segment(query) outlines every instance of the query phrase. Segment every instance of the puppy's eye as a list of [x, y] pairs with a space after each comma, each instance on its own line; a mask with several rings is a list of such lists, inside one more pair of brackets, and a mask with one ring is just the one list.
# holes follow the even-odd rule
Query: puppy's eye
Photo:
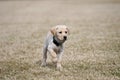
[[59, 33], [61, 34], [63, 32], [60, 31]]
[[67, 31], [64, 32], [67, 34]]

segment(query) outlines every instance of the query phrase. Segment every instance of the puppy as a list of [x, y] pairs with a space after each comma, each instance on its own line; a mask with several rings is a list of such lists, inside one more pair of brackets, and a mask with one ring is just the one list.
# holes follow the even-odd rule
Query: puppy
[[69, 28], [68, 30], [67, 26], [63, 25], [58, 25], [52, 28], [51, 29], [48, 33], [47, 38], [46, 38], [43, 50], [43, 57], [41, 66], [46, 66], [47, 52], [49, 52], [52, 58], [52, 62], [56, 64], [56, 68], [59, 70], [62, 70], [61, 62], [62, 58], [63, 50], [63, 44], [67, 39], [69, 32]]

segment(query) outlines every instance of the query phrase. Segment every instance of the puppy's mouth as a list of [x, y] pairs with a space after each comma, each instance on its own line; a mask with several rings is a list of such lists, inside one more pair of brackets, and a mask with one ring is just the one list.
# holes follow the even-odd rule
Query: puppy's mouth
[[58, 41], [63, 42], [65, 42], [67, 40], [67, 36], [63, 36], [62, 38], [56, 37]]

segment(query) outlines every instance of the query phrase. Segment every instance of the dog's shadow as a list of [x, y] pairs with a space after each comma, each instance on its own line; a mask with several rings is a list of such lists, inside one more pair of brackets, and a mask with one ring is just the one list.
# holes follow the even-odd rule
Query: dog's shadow
[[[47, 67], [53, 69], [57, 66], [55, 64], [51, 62], [47, 62], [47, 65], [44, 67]], [[36, 64], [40, 66], [41, 68], [42, 66], [41, 65], [42, 61], [41, 60], [37, 60], [39, 61], [36, 61]]]

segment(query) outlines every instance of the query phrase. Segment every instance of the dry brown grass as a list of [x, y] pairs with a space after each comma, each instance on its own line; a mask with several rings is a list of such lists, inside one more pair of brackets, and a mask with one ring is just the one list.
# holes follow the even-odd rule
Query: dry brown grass
[[[119, 80], [120, 78], [120, 4], [118, 0], [93, 1], [93, 0], [86, 1], [76, 0], [65, 1], [63, 0], [50, 0], [52, 1], [47, 0], [43, 1], [44, 0], [38, 1], [16, 1], [0, 1], [0, 80]], [[43, 43], [46, 35], [49, 29], [53, 26], [58, 24], [64, 24], [70, 26], [71, 33], [67, 42], [65, 46], [65, 52], [63, 56], [63, 63], [64, 70], [60, 72], [56, 70], [54, 65], [51, 62], [50, 58], [48, 58], [48, 66], [44, 68], [40, 66], [41, 61]]]

